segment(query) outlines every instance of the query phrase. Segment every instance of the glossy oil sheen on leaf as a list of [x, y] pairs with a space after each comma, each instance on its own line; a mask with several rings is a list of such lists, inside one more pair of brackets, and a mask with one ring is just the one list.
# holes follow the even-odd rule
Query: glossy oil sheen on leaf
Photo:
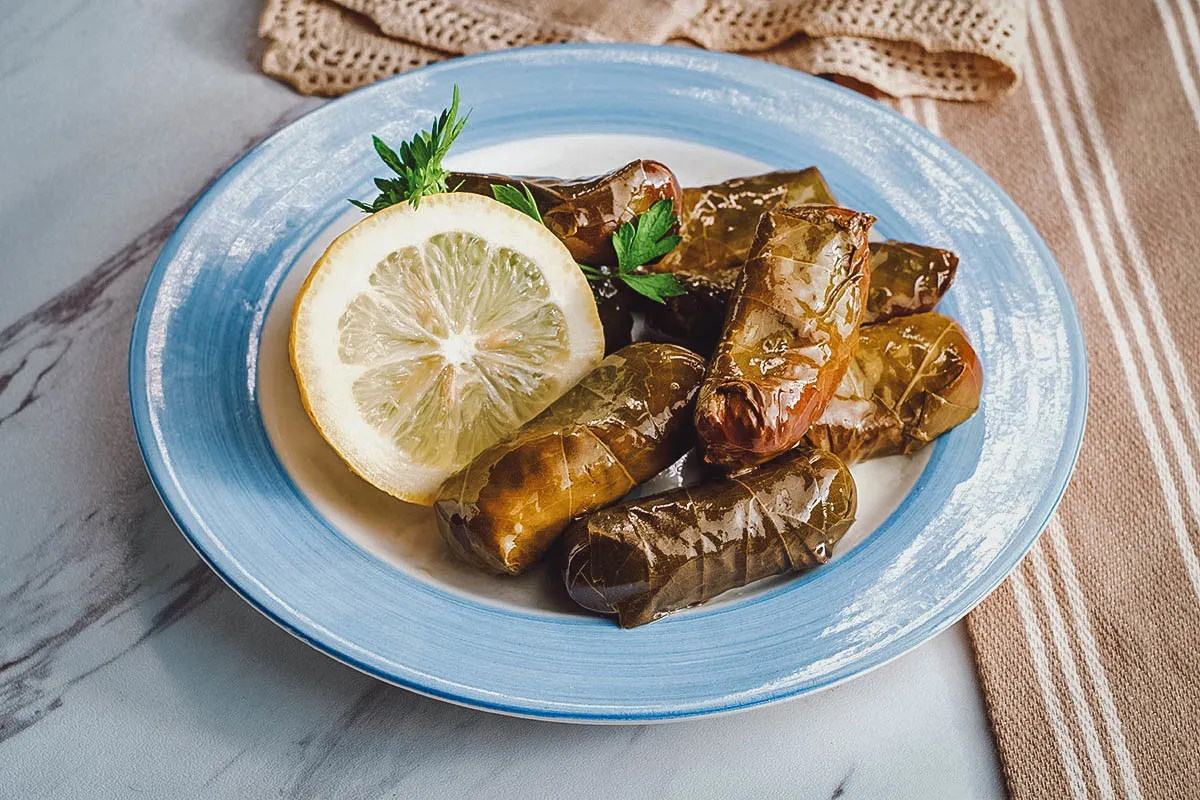
[[734, 179], [711, 185], [684, 189], [682, 203], [676, 205], [681, 222], [682, 244], [667, 256], [652, 270], [704, 276], [718, 280], [723, 271], [731, 271], [724, 282], [731, 285], [739, 272], [754, 239], [759, 219], [763, 213], [782, 205], [820, 204], [835, 205], [836, 201], [818, 170], [812, 167], [798, 171], [780, 171]]
[[[951, 286], [958, 262], [957, 256], [950, 251], [914, 244], [889, 241], [870, 243], [871, 274], [863, 325], [933, 310]], [[727, 310], [733, 282], [720, 282], [728, 278], [736, 279], [737, 272], [726, 270], [718, 272], [718, 281], [693, 272], [684, 272], [678, 278], [686, 293], [668, 299], [665, 304], [644, 308], [646, 328], [650, 339], [678, 344], [702, 354], [711, 354], [720, 336]]]
[[538, 560], [575, 515], [609, 505], [680, 458], [695, 443], [689, 420], [693, 398], [703, 376], [704, 362], [698, 355], [672, 345], [637, 343], [610, 356], [557, 401], [507, 439], [481, 453], [473, 462], [445, 482], [434, 505], [439, 528], [451, 549], [464, 560], [491, 572], [517, 574]]
[[451, 173], [447, 184], [463, 191], [494, 197], [492, 185], [519, 187], [522, 182], [528, 187], [546, 226], [565, 244], [575, 260], [583, 264], [615, 266], [616, 258], [611, 239], [621, 225], [648, 211], [660, 200], [669, 199], [678, 209], [682, 192], [675, 177], [668, 167], [656, 161], [638, 160], [603, 175], [569, 180], [539, 177], [524, 177], [471, 173]]
[[589, 283], [604, 332], [605, 340], [605, 354], [608, 355], [630, 344], [632, 340], [633, 320], [632, 310], [634, 301], [631, 290], [621, 282], [608, 277], [589, 278]]
[[720, 338], [728, 308], [732, 287], [715, 283], [703, 277], [681, 272], [677, 279], [683, 291], [680, 295], [668, 298], [661, 304], [647, 304], [643, 311], [645, 336], [648, 340], [678, 344], [706, 356], [711, 356]]
[[783, 207], [763, 214], [745, 266], [734, 289], [723, 332], [697, 400], [695, 422], [708, 462], [737, 467], [762, 463], [796, 446], [833, 395], [855, 350], [868, 289], [869, 271], [868, 232], [874, 217], [834, 206]]
[[[780, 205], [837, 204], [820, 171], [812, 167], [797, 171], [782, 171], [737, 178], [707, 186], [684, 188], [680, 210], [682, 243], [658, 263], [647, 266], [648, 271], [674, 272], [686, 293], [645, 309], [645, 323], [652, 339], [676, 343], [706, 354], [711, 353], [719, 338], [728, 304], [728, 296], [744, 264], [762, 213]], [[951, 285], [958, 259], [953, 253], [935, 248], [895, 242], [872, 243], [872, 284], [864, 319], [865, 323], [932, 310]]]
[[983, 377], [980, 362], [961, 327], [953, 320], [933, 311], [860, 328], [859, 348], [829, 405], [804, 437], [809, 444], [832, 451], [848, 463], [895, 454], [915, 452], [970, 417], [979, 407]]
[[953, 252], [934, 247], [891, 241], [871, 244], [871, 278], [863, 324], [870, 324], [933, 310], [949, 289], [957, 270], [958, 258]]
[[725, 592], [774, 575], [811, 569], [830, 560], [834, 547], [855, 520], [858, 492], [847, 466], [835, 456], [825, 451], [802, 448], [770, 463], [726, 479], [623, 503], [576, 520], [564, 536], [564, 579], [569, 595], [582, 607], [604, 614], [615, 614], [622, 628], [647, 624], [675, 610], [703, 603]]

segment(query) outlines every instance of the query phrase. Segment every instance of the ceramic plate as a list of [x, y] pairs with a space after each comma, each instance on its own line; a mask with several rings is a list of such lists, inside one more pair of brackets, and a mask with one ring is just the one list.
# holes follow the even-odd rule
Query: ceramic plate
[[[566, 46], [528, 49], [455, 60], [394, 78], [333, 101], [254, 148], [212, 186], [180, 224], [153, 269], [138, 311], [131, 349], [130, 378], [134, 420], [148, 469], [181, 530], [217, 573], [259, 610], [317, 649], [379, 678], [436, 697], [493, 711], [574, 721], [617, 722], [673, 719], [741, 709], [811, 692], [857, 675], [900, 655], [956, 621], [998, 585], [1038, 536], [1062, 493], [1078, 451], [1086, 405], [1086, 367], [1079, 324], [1058, 268], [1029, 222], [993, 182], [954, 149], [879, 104], [815, 78], [756, 61], [695, 50], [633, 46]], [[455, 83], [472, 113], [450, 166], [508, 173], [574, 175], [601, 172], [638, 157], [663, 160], [689, 185], [777, 168], [820, 167], [842, 204], [876, 214], [881, 236], [951, 248], [962, 257], [957, 281], [942, 309], [959, 320], [979, 351], [986, 377], [981, 411], [920, 456], [891, 458], [856, 467], [861, 516], [830, 565], [803, 576], [767, 582], [632, 632], [573, 610], [552, 568], [513, 581], [479, 575], [448, 558], [427, 510], [391, 500], [348, 473], [304, 417], [287, 361], [286, 332], [291, 303], [302, 279], [327, 243], [361, 216], [345, 200], [372, 196], [371, 178], [382, 171], [368, 136], [398, 142], [425, 126], [448, 101]], [[655, 480], [662, 487], [678, 480], [678, 469]]]

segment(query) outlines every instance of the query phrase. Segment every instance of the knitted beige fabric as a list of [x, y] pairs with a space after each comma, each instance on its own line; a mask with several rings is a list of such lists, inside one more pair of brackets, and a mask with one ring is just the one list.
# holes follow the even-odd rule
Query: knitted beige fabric
[[444, 59], [450, 55], [385, 37], [368, 21], [347, 12], [339, 7], [314, 0], [268, 0], [260, 21], [259, 33], [266, 43], [262, 66], [264, 73], [284, 80], [304, 94], [335, 96], [391, 75]]
[[852, 78], [895, 96], [920, 95], [953, 100], [987, 100], [1006, 93], [1017, 83], [1026, 48], [1026, 0], [648, 0], [485, 0], [267, 0], [259, 31], [267, 45], [262, 69], [309, 94], [335, 95], [401, 71], [455, 55], [545, 43], [613, 41], [690, 44], [747, 54], [810, 72]]
[[705, 10], [704, 0], [624, 0], [620, 2], [599, 2], [595, 0], [489, 0], [482, 2], [471, 0], [333, 0], [341, 6], [371, 19], [385, 35], [451, 53], [466, 54], [536, 44], [571, 42], [639, 42], [661, 44], [674, 34], [682, 22], [698, 16]]

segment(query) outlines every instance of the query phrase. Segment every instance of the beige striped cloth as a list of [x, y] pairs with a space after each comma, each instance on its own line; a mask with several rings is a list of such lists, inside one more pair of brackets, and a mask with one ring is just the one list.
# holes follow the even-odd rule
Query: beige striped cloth
[[[951, 142], [997, 180], [1033, 220], [1059, 259], [1083, 319], [1089, 356], [1091, 397], [1087, 432], [1075, 477], [1056, 516], [1024, 562], [967, 620], [1010, 794], [1017, 798], [1200, 798], [1200, 415], [1196, 389], [1200, 376], [1200, 31], [1198, 0], [1152, 0], [1120, 4], [1089, 0], [1032, 0], [1028, 8], [1028, 56], [1020, 85], [1003, 99], [972, 105], [905, 99], [888, 102]], [[383, 36], [363, 17], [355, 20], [366, 36]], [[412, 65], [395, 61], [392, 72]]]
[[1040, 229], [1064, 270], [1084, 324], [1090, 371], [1089, 420], [1078, 467], [1058, 513], [1018, 571], [967, 619], [1010, 791], [1017, 798], [1200, 798], [1200, 415], [1196, 400], [1200, 377], [1200, 226], [1200, 52], [1196, 0], [1157, 0], [1119, 5], [1092, 0], [1031, 0], [1030, 15], [1031, 56], [1022, 90], [995, 107], [925, 106], [922, 117], [999, 181]]

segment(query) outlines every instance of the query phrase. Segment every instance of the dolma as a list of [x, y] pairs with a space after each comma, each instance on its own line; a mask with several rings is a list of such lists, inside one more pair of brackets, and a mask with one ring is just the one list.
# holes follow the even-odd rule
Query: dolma
[[819, 171], [814, 166], [800, 171], [780, 171], [729, 180], [717, 184], [683, 189], [682, 204], [677, 206], [683, 240], [675, 250], [665, 256], [652, 270], [704, 277], [731, 286], [742, 266], [755, 236], [758, 221], [762, 214], [781, 205], [819, 204], [836, 205], [835, 200]]
[[677, 272], [676, 279], [684, 290], [683, 294], [665, 298], [663, 303], [640, 303], [639, 308], [643, 313], [645, 336], [648, 340], [678, 344], [703, 355], [712, 354], [721, 335], [733, 285], [723, 285], [697, 275]]
[[607, 277], [602, 279], [588, 280], [594, 298], [604, 333], [606, 356], [632, 343], [633, 315], [633, 304], [630, 290], [619, 281]]
[[889, 241], [880, 243], [871, 243], [871, 277], [863, 323], [870, 324], [933, 310], [949, 289], [957, 269], [958, 257], [953, 252], [939, 248], [908, 243]]
[[569, 595], [582, 607], [604, 614], [614, 614], [625, 629], [649, 623], [670, 612], [707, 601], [727, 591], [770, 576], [809, 569], [829, 561], [836, 544], [854, 522], [857, 504], [856, 486], [846, 464], [828, 452], [802, 447], [776, 460], [730, 478], [622, 503], [575, 520], [564, 536], [564, 578]]
[[486, 450], [444, 483], [434, 504], [438, 526], [451, 549], [466, 561], [491, 572], [517, 574], [538, 560], [575, 515], [607, 506], [680, 458], [694, 443], [689, 418], [693, 399], [704, 372], [704, 359], [682, 348], [665, 344], [635, 343], [610, 356], [547, 409], [503, 441]]
[[[870, 243], [871, 261], [871, 276], [863, 322], [867, 324], [932, 310], [949, 290], [959, 261], [953, 252], [933, 247], [893, 241]], [[686, 290], [686, 294], [667, 298], [664, 304], [645, 304], [645, 323], [651, 340], [677, 343], [704, 355], [712, 352], [721, 333], [733, 282], [720, 282], [736, 276], [736, 271], [719, 270], [715, 279], [690, 271], [681, 272], [677, 278]]]
[[722, 335], [696, 401], [695, 424], [708, 462], [733, 467], [763, 463], [796, 446], [835, 393], [856, 348], [869, 280], [867, 235], [874, 217], [835, 206], [782, 207], [764, 214], [744, 268], [735, 286]]
[[861, 328], [858, 350], [830, 403], [805, 436], [806, 443], [831, 451], [848, 463], [889, 455], [913, 453], [971, 416], [979, 405], [982, 386], [982, 367], [965, 334], [956, 321], [932, 311]]
[[452, 173], [446, 182], [457, 190], [493, 197], [492, 185], [528, 186], [545, 224], [567, 247], [577, 262], [597, 266], [617, 264], [611, 238], [620, 225], [647, 211], [659, 200], [672, 199], [677, 214], [682, 200], [682, 192], [674, 175], [666, 165], [650, 160], [638, 160], [603, 175], [569, 180], [541, 177], [524, 177], [471, 173]]

